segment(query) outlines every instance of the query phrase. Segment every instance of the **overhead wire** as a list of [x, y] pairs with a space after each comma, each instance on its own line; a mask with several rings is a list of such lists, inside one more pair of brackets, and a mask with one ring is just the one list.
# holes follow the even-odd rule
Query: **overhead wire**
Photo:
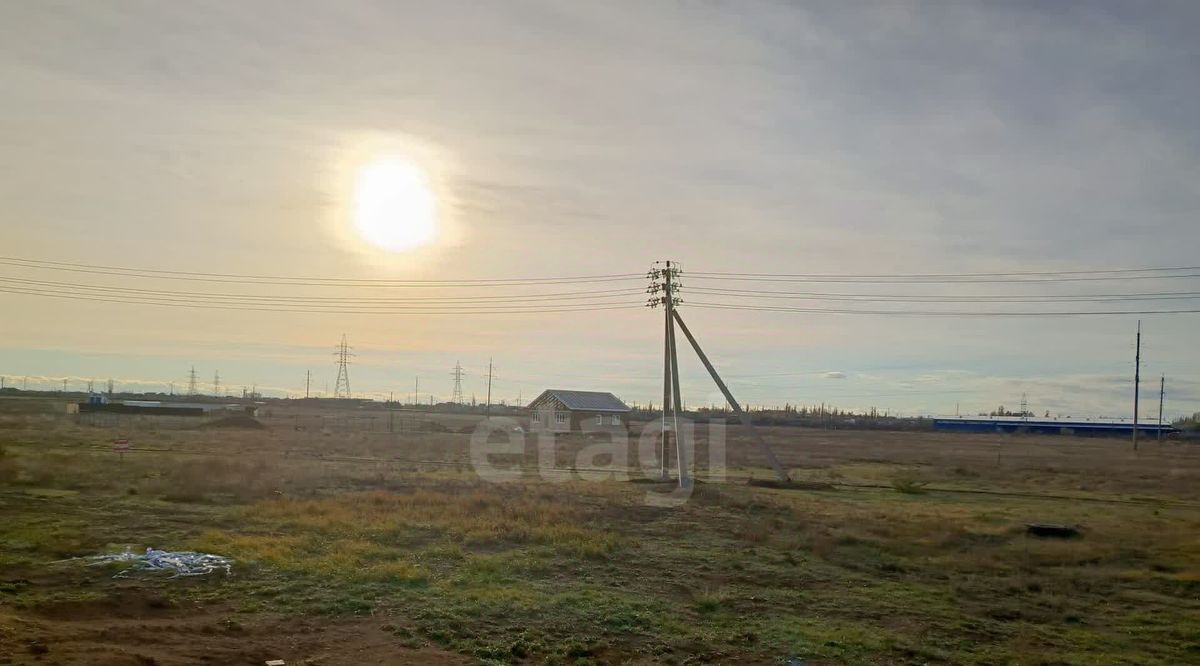
[[241, 294], [222, 292], [202, 292], [120, 287], [68, 282], [24, 279], [0, 276], [0, 284], [6, 283], [21, 286], [60, 288], [88, 292], [100, 292], [141, 296], [181, 297], [203, 299], [228, 299], [258, 301], [276, 301], [293, 302], [389, 304], [422, 303], [443, 303], [557, 301], [564, 301], [621, 297], [644, 293], [641, 288], [594, 290], [506, 295], [439, 296], [378, 297]]
[[1175, 314], [1200, 313], [1200, 309], [1140, 310], [1047, 311], [964, 311], [866, 310], [839, 308], [794, 307], [749, 305], [690, 301], [684, 300], [684, 306], [713, 309], [774, 312], [845, 314], [866, 315], [980, 317], [1057, 317], [1080, 316], [1127, 315]]
[[529, 314], [643, 308], [643, 303], [594, 305], [590, 304], [548, 304], [544, 307], [527, 307], [518, 305], [492, 306], [473, 305], [452, 309], [448, 306], [425, 305], [408, 308], [392, 306], [387, 309], [361, 309], [365, 306], [340, 308], [332, 306], [320, 307], [293, 307], [244, 304], [235, 302], [196, 302], [164, 298], [103, 297], [58, 290], [0, 287], [0, 293], [6, 293], [82, 301], [134, 304], [196, 309], [239, 310], [243, 311], [344, 314], [419, 315]]
[[834, 301], [948, 303], [1006, 302], [1020, 303], [1053, 302], [1098, 302], [1152, 300], [1184, 300], [1200, 298], [1200, 291], [1180, 292], [1154, 292], [1107, 294], [1047, 295], [947, 295], [863, 294], [812, 292], [790, 292], [695, 287], [680, 290], [688, 292], [715, 295], [767, 299]]
[[640, 280], [646, 278], [644, 273], [512, 278], [441, 280], [410, 280], [355, 278], [337, 278], [219, 273], [134, 268], [91, 264], [37, 260], [0, 256], [0, 265], [23, 268], [130, 277], [225, 283], [311, 286], [394, 287], [424, 287], [437, 288], [460, 287], [491, 287], [589, 283]]

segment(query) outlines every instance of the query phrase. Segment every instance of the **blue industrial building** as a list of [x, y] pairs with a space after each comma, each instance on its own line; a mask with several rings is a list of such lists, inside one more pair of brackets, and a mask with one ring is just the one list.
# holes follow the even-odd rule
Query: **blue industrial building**
[[[1085, 419], [1017, 417], [981, 417], [947, 417], [933, 419], [934, 430], [956, 432], [1058, 434], [1084, 436], [1133, 436], [1133, 421], [1128, 419]], [[1139, 422], [1137, 426], [1139, 434], [1155, 438], [1160, 432], [1165, 436], [1177, 432], [1175, 428], [1167, 424], [1160, 426], [1156, 423]]]

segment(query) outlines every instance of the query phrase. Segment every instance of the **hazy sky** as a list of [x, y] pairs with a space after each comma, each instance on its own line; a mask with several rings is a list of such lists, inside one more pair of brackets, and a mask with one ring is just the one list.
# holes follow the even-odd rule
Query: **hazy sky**
[[[1196, 265], [1200, 240], [1200, 4], [1192, 2], [574, 2], [54, 2], [0, 3], [0, 234], [3, 256], [167, 270], [380, 279], [456, 279], [639, 273], [657, 259], [675, 259], [687, 270], [783, 273], [899, 273], [1077, 270]], [[115, 379], [128, 388], [182, 387], [192, 364], [207, 382], [218, 368], [227, 384], [301, 393], [307, 368], [318, 391], [334, 381], [332, 348], [344, 331], [359, 354], [351, 375], [355, 393], [407, 395], [419, 374], [423, 392], [448, 398], [455, 360], [468, 368], [466, 392], [482, 395], [487, 358], [495, 357], [500, 398], [528, 398], [547, 386], [607, 390], [641, 403], [660, 394], [661, 310], [479, 316], [394, 316], [240, 312], [71, 301], [0, 292], [0, 375]], [[689, 310], [681, 310], [739, 396], [750, 403], [821, 403], [934, 414], [1017, 406], [1024, 391], [1035, 412], [1129, 415], [1135, 317], [1005, 319], [908, 317]], [[353, 238], [348, 215], [355, 171], [381, 154], [401, 156], [425, 169], [439, 194], [444, 233], [434, 247], [389, 256]], [[1158, 373], [1168, 374], [1168, 415], [1200, 410], [1199, 314], [1144, 316], [1147, 409], [1156, 411]], [[903, 286], [904, 293], [948, 294], [1200, 291], [1196, 279], [1017, 286]], [[220, 285], [170, 284], [0, 266], [0, 277], [221, 292]], [[691, 405], [720, 401], [697, 361], [684, 358], [684, 390]], [[834, 285], [815, 289], [898, 292], [898, 286]], [[324, 296], [346, 293], [311, 289], [287, 293]], [[1079, 308], [1126, 309], [1121, 302]]]

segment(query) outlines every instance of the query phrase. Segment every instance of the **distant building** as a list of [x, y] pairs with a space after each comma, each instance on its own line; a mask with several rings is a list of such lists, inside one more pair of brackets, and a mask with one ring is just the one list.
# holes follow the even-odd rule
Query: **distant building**
[[[1133, 431], [1133, 419], [1116, 419], [1046, 418], [1011, 416], [983, 416], [979, 417], [948, 417], [935, 419], [932, 424], [935, 430], [959, 432], [1061, 434], [1083, 436], [1131, 436]], [[1176, 433], [1176, 429], [1168, 424], [1158, 425], [1156, 421], [1139, 421], [1137, 428], [1140, 435], [1157, 436], [1160, 431], [1165, 435]]]
[[110, 402], [106, 396], [94, 394], [85, 402], [75, 403], [69, 409], [69, 413], [87, 414], [92, 413], [129, 414], [152, 416], [193, 416], [197, 417], [218, 416], [234, 413], [240, 413], [252, 416], [256, 415], [257, 407], [252, 405], [212, 403], [193, 403], [129, 400], [118, 402]]
[[530, 429], [534, 431], [567, 432], [592, 432], [626, 430], [628, 423], [629, 407], [611, 393], [605, 392], [551, 389], [545, 391], [530, 403], [531, 416]]

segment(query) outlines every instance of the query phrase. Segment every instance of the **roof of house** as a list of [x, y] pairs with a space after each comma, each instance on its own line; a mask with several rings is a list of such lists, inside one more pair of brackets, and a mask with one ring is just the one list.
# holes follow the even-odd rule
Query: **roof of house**
[[632, 410], [610, 392], [550, 389], [545, 391], [530, 403], [531, 407], [541, 401], [548, 396], [553, 397], [570, 410], [600, 412], [628, 412]]

